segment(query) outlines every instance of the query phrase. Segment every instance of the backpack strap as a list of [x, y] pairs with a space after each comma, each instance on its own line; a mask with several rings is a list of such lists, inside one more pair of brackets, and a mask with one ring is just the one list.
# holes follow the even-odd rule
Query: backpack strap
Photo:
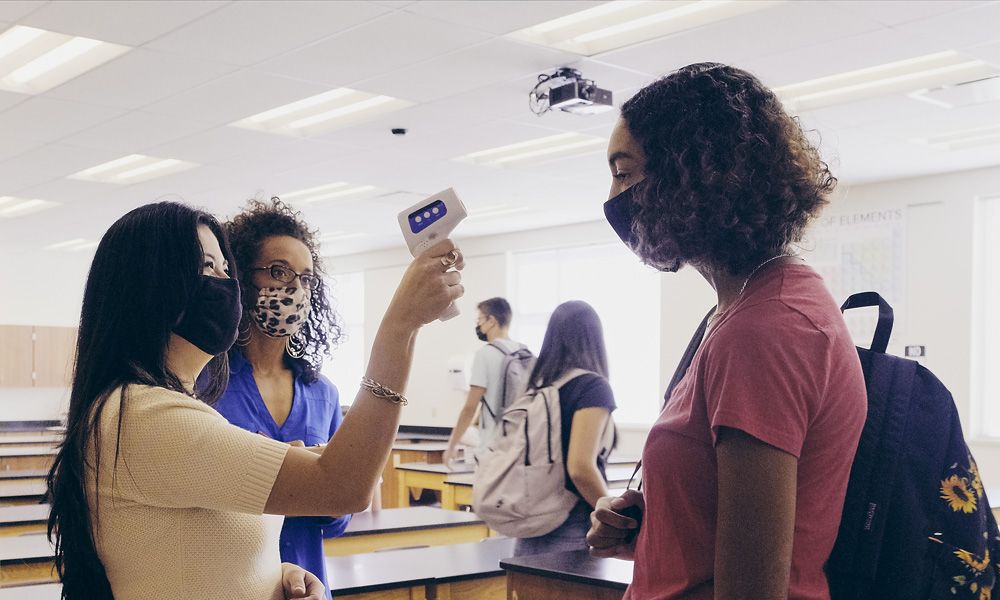
[[842, 313], [850, 309], [866, 307], [878, 307], [879, 311], [877, 324], [870, 349], [875, 352], [886, 353], [893, 326], [894, 317], [892, 307], [875, 291], [852, 294], [844, 303], [841, 308]]
[[[709, 321], [716, 311], [715, 306], [706, 313], [692, 337], [680, 361], [677, 366], [665, 393], [661, 410], [665, 407], [671, 396], [674, 389], [684, 377], [692, 363], [695, 355], [700, 347], [706, 333]], [[627, 489], [631, 487], [632, 482], [638, 473], [642, 466], [641, 458], [637, 463], [629, 482]], [[637, 490], [642, 490], [641, 479]]]

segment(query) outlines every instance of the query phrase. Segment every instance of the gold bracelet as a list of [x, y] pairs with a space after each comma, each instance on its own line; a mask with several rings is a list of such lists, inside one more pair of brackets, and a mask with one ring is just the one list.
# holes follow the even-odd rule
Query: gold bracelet
[[361, 387], [368, 390], [374, 396], [385, 399], [400, 405], [405, 406], [408, 404], [408, 400], [403, 394], [399, 393], [384, 385], [364, 376], [361, 381]]

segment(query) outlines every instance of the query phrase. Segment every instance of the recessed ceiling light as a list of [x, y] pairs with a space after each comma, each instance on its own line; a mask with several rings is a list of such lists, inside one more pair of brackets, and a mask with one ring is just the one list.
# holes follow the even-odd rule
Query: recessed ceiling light
[[375, 195], [378, 190], [377, 186], [352, 184], [345, 182], [336, 182], [277, 195], [284, 201], [300, 205], [317, 203], [332, 200], [356, 199]]
[[456, 158], [459, 161], [488, 166], [510, 166], [527, 162], [536, 163], [552, 159], [578, 155], [595, 151], [606, 146], [606, 139], [572, 132], [560, 134], [475, 152]]
[[273, 133], [296, 136], [306, 136], [319, 134], [359, 123], [379, 115], [395, 111], [412, 105], [413, 103], [388, 96], [369, 93], [348, 88], [338, 88], [333, 90], [268, 110], [233, 123], [232, 125], [244, 128]]
[[937, 53], [870, 67], [774, 88], [776, 92], [790, 110], [799, 111], [810, 110], [838, 104], [893, 94], [908, 93], [923, 89], [956, 84], [996, 75], [1000, 70], [983, 61], [952, 51]]
[[16, 25], [0, 34], [0, 89], [29, 94], [38, 94], [46, 91], [127, 52], [130, 47], [79, 36], [73, 36], [20, 25]]
[[0, 218], [11, 218], [21, 216], [38, 212], [58, 206], [60, 203], [37, 199], [27, 199], [8, 196], [0, 197]]
[[166, 159], [137, 154], [133, 154], [77, 172], [69, 177], [73, 179], [119, 184], [131, 184], [156, 178], [190, 169], [199, 166], [195, 163], [174, 159]]
[[981, 127], [962, 130], [929, 138], [917, 140], [918, 142], [949, 151], [961, 150], [987, 146], [1000, 145], [1000, 125], [991, 125], [989, 126]]
[[96, 248], [99, 244], [99, 242], [83, 238], [77, 238], [53, 244], [45, 247], [46, 250], [72, 252], [77, 252]]
[[711, 0], [671, 1], [648, 0], [644, 1], [613, 1], [508, 34], [511, 38], [588, 56], [676, 33], [763, 9], [781, 3], [780, 1], [757, 0]]
[[495, 219], [532, 211], [530, 207], [503, 205], [496, 205], [476, 210], [470, 211], [466, 221], [479, 221]]

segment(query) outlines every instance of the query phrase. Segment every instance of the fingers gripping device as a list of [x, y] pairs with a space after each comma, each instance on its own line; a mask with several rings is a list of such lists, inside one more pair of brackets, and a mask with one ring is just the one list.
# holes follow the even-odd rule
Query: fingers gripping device
[[[404, 238], [411, 253], [415, 258], [435, 244], [449, 237], [458, 224], [467, 217], [467, 210], [452, 188], [449, 188], [422, 201], [398, 214], [398, 219]], [[453, 301], [439, 317], [439, 321], [446, 321], [456, 316], [461, 312]], [[447, 265], [444, 258], [442, 263]]]

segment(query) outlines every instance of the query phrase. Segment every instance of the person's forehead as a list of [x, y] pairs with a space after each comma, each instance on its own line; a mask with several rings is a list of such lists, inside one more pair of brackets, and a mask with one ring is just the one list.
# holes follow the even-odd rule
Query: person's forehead
[[294, 268], [303, 269], [312, 267], [312, 257], [308, 248], [301, 240], [288, 236], [273, 236], [265, 239], [261, 244], [258, 259], [264, 261], [283, 262]]

